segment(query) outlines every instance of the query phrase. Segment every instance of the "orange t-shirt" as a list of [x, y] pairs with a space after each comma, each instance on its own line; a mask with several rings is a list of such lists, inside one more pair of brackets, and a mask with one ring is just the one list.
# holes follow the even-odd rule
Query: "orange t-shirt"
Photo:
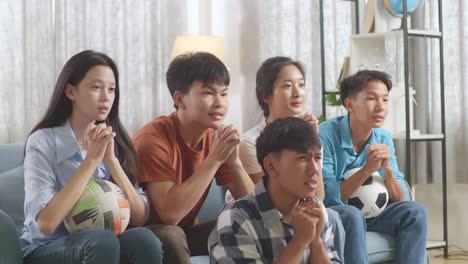
[[[210, 141], [213, 130], [208, 128], [203, 137], [203, 148], [197, 151], [189, 147], [178, 132], [177, 125], [177, 116], [175, 112], [168, 116], [160, 116], [150, 122], [140, 129], [133, 138], [133, 142], [138, 156], [138, 172], [137, 179], [139, 184], [146, 190], [146, 183], [151, 182], [171, 181], [176, 184], [180, 184], [187, 180], [201, 164], [208, 155], [210, 148]], [[201, 207], [207, 196], [210, 186], [208, 186], [201, 198], [188, 214], [180, 221], [178, 225], [184, 228], [193, 226], [196, 218]], [[215, 176], [218, 185], [223, 185], [231, 182], [231, 175], [226, 165], [222, 165], [219, 169]], [[154, 207], [150, 205], [150, 214], [146, 225], [156, 224], [160, 224], [161, 221]]]

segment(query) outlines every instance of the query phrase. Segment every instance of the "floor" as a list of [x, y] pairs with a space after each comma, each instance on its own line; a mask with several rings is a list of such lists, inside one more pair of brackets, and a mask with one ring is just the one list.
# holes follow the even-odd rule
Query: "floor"
[[[467, 205], [468, 197], [468, 184], [448, 184], [447, 188], [448, 194], [448, 243], [451, 249], [455, 250], [458, 247], [468, 251], [468, 227], [467, 223], [468, 215]], [[416, 200], [426, 206], [428, 213], [428, 240], [443, 240], [442, 201], [442, 189], [440, 184], [429, 184], [425, 185], [415, 185], [415, 194]]]
[[[450, 184], [447, 186], [448, 194], [448, 214], [449, 248], [449, 259], [443, 259], [443, 249], [433, 249], [428, 251], [430, 258], [430, 264], [454, 264], [463, 263], [468, 264], [468, 227], [465, 220], [468, 219], [468, 210], [466, 210], [466, 201], [468, 201], [468, 184]], [[416, 200], [426, 206], [428, 210], [428, 240], [443, 240], [442, 229], [442, 189], [440, 184], [429, 184], [427, 185], [415, 185], [415, 192]]]
[[443, 249], [437, 249], [429, 250], [428, 252], [430, 259], [430, 264], [459, 264], [463, 263], [467, 264], [468, 262], [468, 252], [467, 252], [460, 254], [458, 253], [462, 253], [456, 248], [450, 248], [449, 251], [449, 258], [445, 259], [442, 257], [443, 253]]

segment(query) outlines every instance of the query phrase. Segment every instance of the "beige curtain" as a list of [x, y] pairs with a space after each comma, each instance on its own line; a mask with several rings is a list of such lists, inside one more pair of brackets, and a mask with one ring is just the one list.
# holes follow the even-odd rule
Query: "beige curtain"
[[[468, 3], [463, 0], [442, 1], [444, 40], [444, 49], [446, 124], [447, 178], [449, 183], [468, 183], [468, 175], [465, 169], [466, 158], [468, 154], [468, 141], [466, 135], [468, 131], [468, 93], [466, 87], [468, 79], [468, 53], [466, 48], [468, 39]], [[421, 39], [414, 39], [412, 43], [410, 57], [412, 62], [411, 75], [416, 91], [415, 126], [423, 133], [440, 133], [441, 129], [440, 97], [439, 52], [439, 42], [435, 40]], [[441, 170], [441, 143], [417, 143], [413, 148], [413, 160], [416, 164], [412, 169], [418, 183], [442, 183]], [[419, 28], [432, 29], [438, 29], [438, 5], [436, 0], [427, 0], [423, 9], [413, 15], [412, 23]]]
[[[222, 0], [102, 0], [93, 1], [73, 0], [2, 0], [0, 6], [0, 143], [23, 142], [33, 126], [45, 112], [58, 74], [66, 60], [75, 53], [85, 49], [93, 49], [107, 53], [115, 60], [119, 68], [122, 93], [120, 109], [122, 121], [131, 135], [153, 117], [173, 111], [172, 101], [166, 87], [164, 74], [167, 68], [172, 44], [176, 35], [191, 34], [213, 34], [223, 36], [228, 56], [228, 66], [231, 72], [230, 105], [227, 122], [235, 124], [242, 132], [260, 121], [261, 113], [255, 98], [255, 74], [262, 61], [272, 56], [281, 55], [289, 56], [304, 62], [307, 68], [307, 82], [309, 102], [306, 109], [317, 115], [321, 115], [321, 100], [319, 12], [319, 0], [242, 0], [238, 1]], [[349, 39], [351, 31], [351, 2], [339, 0], [326, 1], [325, 5], [325, 30], [326, 82], [327, 86], [333, 87], [340, 70], [343, 56], [349, 55]]]
[[122, 120], [127, 128], [132, 133], [155, 115], [173, 111], [170, 96], [165, 86], [164, 72], [167, 67], [172, 43], [176, 34], [186, 34], [187, 26], [186, 5], [185, 1], [160, 0], [156, 1], [144, 0], [133, 1], [115, 0], [103, 1], [29, 0], [25, 1], [8, 0], [0, 2], [0, 65], [0, 143], [15, 142], [23, 142], [33, 125], [38, 121], [45, 111], [52, 92], [55, 81], [65, 61], [74, 54], [85, 49], [93, 49], [107, 53], [115, 60], [119, 68], [122, 93], [121, 110]]

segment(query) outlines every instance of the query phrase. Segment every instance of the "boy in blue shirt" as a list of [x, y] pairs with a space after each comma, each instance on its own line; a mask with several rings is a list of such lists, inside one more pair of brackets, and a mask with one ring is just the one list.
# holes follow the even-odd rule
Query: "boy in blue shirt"
[[[393, 86], [389, 75], [379, 71], [363, 70], [345, 79], [340, 86], [340, 96], [344, 106], [348, 110], [348, 115], [338, 117], [325, 122], [319, 126], [319, 133], [323, 148], [323, 175], [325, 191], [325, 206], [343, 205], [373, 172], [377, 171], [384, 178], [389, 194], [389, 203], [384, 211], [376, 217], [367, 219], [367, 230], [385, 233], [395, 237], [397, 249], [397, 263], [425, 263], [425, 252], [427, 228], [427, 213], [424, 207], [414, 201], [404, 201], [404, 192], [408, 192], [403, 175], [398, 169], [393, 142], [390, 133], [380, 128], [384, 122], [389, 110], [388, 102], [389, 92]], [[361, 167], [355, 174], [344, 180], [343, 176], [348, 170]]]

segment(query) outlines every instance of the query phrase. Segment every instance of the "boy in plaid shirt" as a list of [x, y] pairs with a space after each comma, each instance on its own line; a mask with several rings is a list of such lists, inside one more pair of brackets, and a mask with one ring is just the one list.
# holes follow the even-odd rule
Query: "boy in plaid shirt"
[[256, 185], [254, 193], [233, 203], [227, 205], [218, 218], [218, 222], [209, 239], [210, 263], [341, 263], [333, 244], [333, 232], [326, 218], [326, 211], [322, 203], [315, 195], [319, 173], [321, 169], [321, 148], [320, 141], [316, 132], [306, 121], [295, 117], [281, 118], [267, 125], [256, 142], [257, 154], [258, 161], [265, 173], [265, 177]]

